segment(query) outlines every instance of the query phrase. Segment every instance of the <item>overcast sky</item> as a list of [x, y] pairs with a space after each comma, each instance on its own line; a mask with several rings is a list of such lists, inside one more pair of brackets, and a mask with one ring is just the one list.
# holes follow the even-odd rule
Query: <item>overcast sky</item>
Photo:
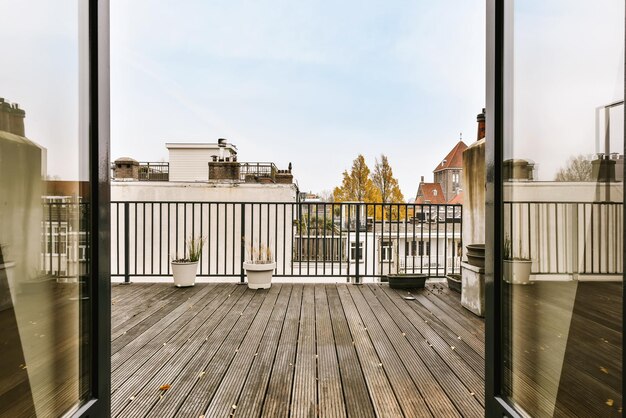
[[[239, 147], [241, 161], [273, 161], [283, 169], [290, 161], [302, 191], [330, 190], [341, 183], [341, 174], [361, 152], [371, 166], [379, 153], [387, 154], [406, 199], [414, 197], [421, 175], [432, 181], [432, 170], [458, 141], [460, 132], [468, 145], [476, 139], [476, 115], [485, 104], [485, 0], [399, 1], [314, 0], [306, 3], [283, 0], [111, 0], [111, 31], [112, 159], [127, 155], [143, 162], [167, 159], [165, 141], [212, 142], [223, 136]], [[526, 0], [515, 2], [515, 46], [514, 78], [515, 122], [507, 157], [528, 158], [538, 163], [540, 179], [551, 180], [570, 155], [595, 153], [595, 107], [623, 98], [624, 60], [624, 2], [620, 0], [573, 2], [566, 0]], [[0, 36], [11, 41], [0, 44], [0, 96], [26, 108], [26, 135], [48, 149], [48, 173], [66, 179], [77, 179], [78, 92], [77, 13], [77, 0], [31, 0], [15, 2], [0, 0]], [[622, 146], [623, 125], [620, 108], [613, 115], [614, 151]]]
[[371, 168], [378, 154], [387, 154], [407, 200], [415, 195], [421, 174], [432, 180], [432, 170], [462, 136], [468, 143], [476, 140], [476, 116], [484, 105], [485, 13], [483, 0], [413, 1], [347, 1], [231, 0], [217, 1], [113, 0], [111, 4], [112, 66], [112, 157], [127, 156], [144, 161], [167, 159], [165, 141], [213, 141], [222, 136], [238, 146], [241, 161], [273, 161], [283, 168], [291, 161], [301, 190], [317, 192], [340, 185], [342, 171], [348, 168], [359, 152], [364, 154]]

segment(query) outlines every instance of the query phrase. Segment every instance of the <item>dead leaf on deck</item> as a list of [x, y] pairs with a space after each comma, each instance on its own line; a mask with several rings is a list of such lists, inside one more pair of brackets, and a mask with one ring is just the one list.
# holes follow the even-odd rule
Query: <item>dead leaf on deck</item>
[[614, 403], [613, 399], [607, 399], [606, 403], [605, 401], [606, 405], [607, 405], [611, 407], [612, 407]]
[[171, 386], [168, 384], [164, 384], [159, 387], [159, 390], [164, 391], [165, 391], [169, 390]]
[[608, 369], [605, 368], [605, 367], [601, 367], [599, 368], [600, 370], [601, 371], [606, 374], [608, 374]]

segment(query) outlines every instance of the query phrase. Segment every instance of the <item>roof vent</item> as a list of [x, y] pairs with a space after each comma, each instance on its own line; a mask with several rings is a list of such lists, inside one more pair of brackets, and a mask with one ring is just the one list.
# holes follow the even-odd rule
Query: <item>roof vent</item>
[[433, 191], [433, 196], [437, 196], [437, 191], [435, 188]]

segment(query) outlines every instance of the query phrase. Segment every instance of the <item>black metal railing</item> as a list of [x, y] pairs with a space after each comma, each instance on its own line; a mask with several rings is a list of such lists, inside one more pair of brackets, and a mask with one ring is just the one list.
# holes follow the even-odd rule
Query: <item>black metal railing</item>
[[605, 274], [621, 275], [623, 271], [623, 204], [619, 202], [549, 202], [522, 201], [504, 203], [505, 239], [510, 240], [512, 257], [519, 258], [530, 258], [532, 262], [531, 275], [596, 275]]
[[240, 180], [244, 182], [258, 182], [267, 179], [268, 181], [275, 182], [278, 170], [274, 163], [268, 162], [239, 162], [240, 172]]
[[[169, 162], [139, 162], [137, 176], [137, 180], [142, 181], [169, 181]], [[115, 163], [111, 163], [111, 179], [116, 179], [115, 170]]]
[[133, 276], [171, 276], [170, 259], [185, 256], [189, 237], [204, 237], [206, 241], [198, 271], [199, 276], [238, 277], [243, 282], [245, 273], [242, 266], [249, 245], [263, 245], [270, 249], [277, 264], [275, 277], [346, 277], [358, 282], [364, 277], [379, 277], [394, 273], [423, 273], [433, 277], [460, 272], [462, 209], [460, 205], [273, 202], [112, 202], [111, 212], [112, 276], [123, 276], [127, 282]]

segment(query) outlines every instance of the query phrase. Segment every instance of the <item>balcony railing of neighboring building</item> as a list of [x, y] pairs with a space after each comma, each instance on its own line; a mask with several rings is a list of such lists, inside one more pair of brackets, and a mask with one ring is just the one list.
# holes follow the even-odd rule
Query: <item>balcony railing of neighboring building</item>
[[532, 263], [531, 274], [539, 276], [568, 277], [579, 275], [621, 276], [623, 272], [623, 202], [549, 202], [519, 201], [505, 203], [504, 207], [505, 237], [510, 240], [512, 257], [531, 258]]
[[240, 176], [240, 180], [244, 182], [261, 182], [265, 181], [275, 183], [278, 170], [275, 164], [270, 162], [239, 162]]
[[[270, 248], [277, 263], [275, 277], [347, 277], [359, 281], [364, 277], [381, 277], [391, 273], [423, 273], [435, 276], [461, 272], [457, 256], [462, 230], [460, 205], [443, 205], [395, 204], [276, 202], [112, 202], [111, 212], [112, 276], [123, 276], [128, 282], [132, 276], [171, 276], [170, 259], [185, 254], [188, 238], [203, 236], [206, 240], [198, 271], [199, 276], [236, 277], [245, 280], [242, 264], [246, 257], [247, 246], [262, 244]], [[452, 217], [436, 217], [430, 222], [419, 221], [414, 215], [420, 211], [439, 212], [452, 213]], [[418, 254], [418, 248], [428, 249], [430, 255]]]
[[40, 263], [41, 273], [50, 276], [59, 278], [74, 277], [86, 274], [89, 243], [88, 228], [87, 224], [89, 207], [88, 203], [79, 202], [75, 199], [64, 197], [50, 197], [44, 198], [42, 210], [41, 254]]
[[126, 179], [130, 179], [142, 181], [169, 181], [169, 162], [137, 162], [137, 173], [131, 173], [122, 177], [116, 176], [115, 163], [112, 163], [111, 168], [111, 178], [115, 180]]

